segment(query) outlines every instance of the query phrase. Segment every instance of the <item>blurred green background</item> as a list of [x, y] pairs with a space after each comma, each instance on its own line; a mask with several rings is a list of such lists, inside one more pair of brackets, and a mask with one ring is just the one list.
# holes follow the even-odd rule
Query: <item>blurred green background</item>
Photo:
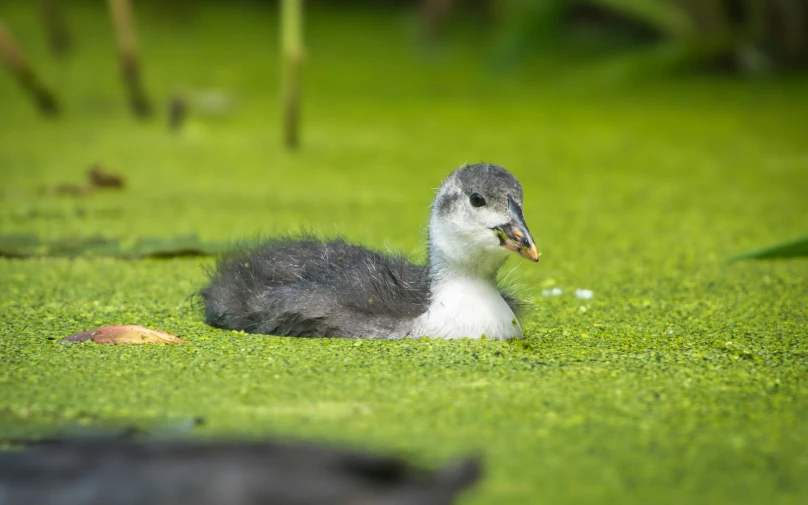
[[[805, 260], [725, 263], [729, 255], [805, 234], [808, 229], [808, 91], [804, 24], [790, 32], [781, 24], [805, 22], [803, 2], [611, 2], [455, 2], [452, 9], [413, 2], [308, 2], [305, 9], [300, 148], [291, 152], [282, 145], [278, 5], [273, 2], [134, 2], [144, 88], [155, 111], [146, 121], [132, 116], [121, 80], [110, 16], [102, 2], [65, 2], [71, 45], [63, 55], [52, 55], [35, 3], [9, 0], [0, 4], [0, 18], [26, 54], [39, 79], [60, 100], [61, 116], [44, 118], [10, 73], [0, 74], [0, 230], [5, 238], [27, 233], [45, 241], [103, 236], [127, 244], [149, 236], [170, 240], [196, 233], [202, 241], [224, 243], [307, 228], [424, 259], [425, 225], [434, 190], [448, 172], [466, 162], [489, 161], [509, 168], [525, 186], [525, 216], [543, 254], [539, 265], [510, 259], [508, 279], [531, 304], [522, 342], [458, 341], [365, 342], [297, 339], [231, 333], [207, 327], [191, 296], [204, 282], [211, 258], [123, 259], [96, 256], [0, 258], [0, 423], [7, 430], [206, 417], [199, 435], [278, 435], [324, 439], [408, 454], [427, 464], [475, 451], [485, 455], [486, 477], [463, 503], [804, 503], [808, 493], [808, 265]], [[110, 324], [139, 324], [172, 332], [187, 341], [180, 347], [61, 345], [55, 339]], [[81, 184], [94, 163], [125, 178], [124, 188], [58, 195], [60, 184]], [[177, 130], [167, 128], [171, 97], [183, 96], [188, 115]], [[577, 288], [593, 290], [591, 301], [575, 298]]]

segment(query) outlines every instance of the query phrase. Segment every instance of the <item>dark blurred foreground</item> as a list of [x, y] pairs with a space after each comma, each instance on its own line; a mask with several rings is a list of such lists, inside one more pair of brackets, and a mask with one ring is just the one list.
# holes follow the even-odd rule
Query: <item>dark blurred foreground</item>
[[270, 505], [346, 504], [359, 505], [440, 505], [453, 503], [456, 495], [479, 479], [480, 469], [477, 461], [466, 460], [436, 471], [428, 471], [414, 467], [400, 460], [349, 451], [298, 443], [205, 442], [173, 440], [138, 442], [112, 438], [89, 438], [60, 440], [37, 444], [23, 450], [0, 453], [0, 503], [8, 505]]

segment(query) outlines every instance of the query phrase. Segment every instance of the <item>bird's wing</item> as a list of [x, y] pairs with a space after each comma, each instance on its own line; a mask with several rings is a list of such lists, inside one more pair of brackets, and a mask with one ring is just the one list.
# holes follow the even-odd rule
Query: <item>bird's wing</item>
[[221, 259], [212, 273], [210, 283], [200, 293], [205, 303], [207, 323], [217, 327], [277, 335], [353, 337], [374, 333], [373, 338], [381, 338], [385, 331], [394, 331], [401, 321], [410, 320], [424, 312], [428, 305], [428, 280], [426, 268], [412, 263], [403, 256], [383, 254], [340, 240], [323, 241], [307, 235], [298, 239], [284, 238], [270, 240], [253, 249], [238, 250]]

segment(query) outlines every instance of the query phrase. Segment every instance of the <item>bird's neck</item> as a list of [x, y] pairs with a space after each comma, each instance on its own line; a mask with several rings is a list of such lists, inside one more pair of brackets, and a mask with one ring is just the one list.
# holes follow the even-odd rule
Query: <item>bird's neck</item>
[[496, 285], [497, 275], [505, 260], [501, 258], [482, 258], [470, 256], [464, 256], [448, 255], [436, 248], [430, 247], [429, 264], [431, 285], [440, 284], [448, 280], [460, 278], [471, 279]]
[[507, 258], [507, 254], [498, 254], [468, 246], [468, 242], [448, 229], [444, 229], [439, 221], [434, 220], [430, 223], [429, 246], [429, 264], [431, 285], [434, 286], [447, 280], [462, 278], [485, 282], [496, 286], [497, 273]]
[[479, 338], [483, 337], [502, 340], [522, 337], [522, 331], [514, 313], [502, 296], [496, 284], [497, 274], [505, 259], [493, 254], [478, 257], [474, 257], [452, 248], [449, 254], [437, 244], [430, 242], [430, 280], [429, 307], [425, 313], [416, 320], [413, 331], [416, 335], [425, 335], [446, 338]]

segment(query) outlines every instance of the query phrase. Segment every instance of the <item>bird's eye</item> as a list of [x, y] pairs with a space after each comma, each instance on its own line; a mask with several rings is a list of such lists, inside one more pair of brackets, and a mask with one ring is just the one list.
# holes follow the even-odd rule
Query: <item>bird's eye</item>
[[480, 194], [475, 192], [470, 195], [470, 202], [472, 206], [476, 207], [480, 207], [485, 205], [486, 203], [485, 198], [481, 195]]

